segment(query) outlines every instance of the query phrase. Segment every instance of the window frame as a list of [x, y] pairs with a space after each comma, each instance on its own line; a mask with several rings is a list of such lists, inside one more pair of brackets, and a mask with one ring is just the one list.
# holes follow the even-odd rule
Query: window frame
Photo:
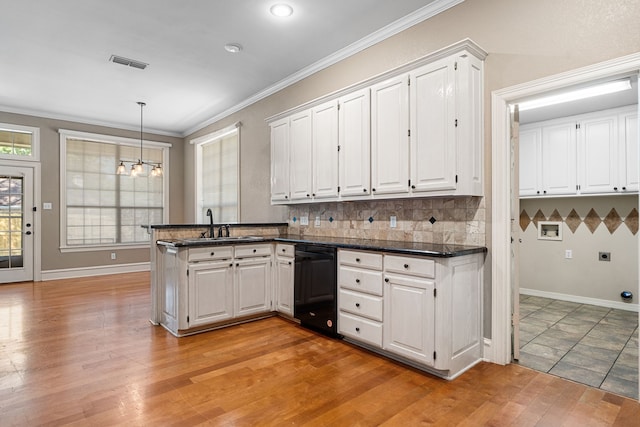
[[26, 156], [11, 154], [0, 154], [0, 159], [5, 160], [27, 161], [38, 162], [40, 161], [40, 128], [36, 127], [6, 123], [0, 123], [0, 130], [23, 132], [24, 133], [32, 133], [32, 140], [31, 155]]
[[[67, 172], [66, 157], [67, 139], [79, 139], [87, 141], [107, 144], [127, 146], [140, 148], [140, 139], [76, 131], [63, 129], [59, 129], [60, 145], [60, 181], [59, 185], [60, 195], [60, 238], [59, 247], [62, 252], [80, 252], [125, 249], [148, 248], [150, 243], [132, 243], [77, 245], [70, 246], [66, 244], [67, 238], [67, 213], [66, 176]], [[162, 149], [163, 183], [163, 197], [162, 201], [163, 217], [163, 223], [167, 223], [169, 218], [169, 211], [168, 207], [169, 195], [169, 149], [172, 145], [167, 143], [143, 139], [143, 146], [148, 147]]]
[[219, 141], [233, 133], [237, 133], [237, 168], [236, 172], [238, 185], [236, 191], [237, 195], [236, 214], [236, 219], [235, 223], [239, 223], [241, 216], [241, 158], [240, 154], [241, 144], [240, 121], [234, 124], [191, 140], [189, 144], [194, 145], [194, 198], [195, 210], [194, 217], [196, 223], [204, 223], [209, 220], [202, 215], [203, 205], [203, 201], [200, 200], [200, 195], [202, 191], [202, 183], [201, 179], [202, 173], [202, 150], [205, 145]]

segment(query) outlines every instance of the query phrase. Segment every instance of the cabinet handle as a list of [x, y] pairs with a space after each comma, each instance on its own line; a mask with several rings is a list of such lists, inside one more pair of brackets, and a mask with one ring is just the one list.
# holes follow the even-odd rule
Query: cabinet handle
[[613, 188], [615, 192], [616, 191], [618, 190], [618, 187], [615, 187]]
[[210, 256], [214, 256], [215, 254], [215, 252], [211, 252], [210, 255]]
[[411, 185], [411, 189], [415, 189], [417, 187], [415, 185]]
[[290, 261], [287, 263], [290, 265], [292, 265], [292, 262]]
[[236, 267], [239, 267], [239, 263], [236, 263]]
[[358, 262], [360, 262], [360, 258], [356, 258], [356, 262], [360, 263]]
[[315, 193], [312, 193], [312, 196], [315, 197]]
[[286, 248], [283, 248], [282, 251], [283, 253], [286, 252]]
[[355, 279], [356, 283], [360, 283], [360, 279], [356, 279], [356, 281]]
[[372, 192], [375, 192], [377, 190], [374, 188], [372, 188]]
[[409, 265], [408, 264], [404, 264], [404, 268], [407, 269], [409, 268]]
[[229, 267], [233, 267], [233, 263], [231, 263], [230, 262]]
[[356, 332], [359, 332], [361, 330], [359, 329], [361, 328], [357, 327], [355, 328]]
[[357, 303], [354, 305], [359, 308], [361, 306], [359, 305], [361, 304]]
[[626, 191], [626, 187], [622, 187], [622, 190]]
[[366, 187], [365, 189], [364, 187], [363, 192], [366, 193], [367, 191]]
[[538, 191], [536, 191], [537, 194], [541, 194], [540, 193], [539, 189]]
[[285, 199], [288, 199], [288, 195], [285, 195]]
[[310, 197], [310, 194], [306, 194], [306, 197]]
[[544, 190], [543, 193], [546, 194], [547, 192], [548, 191]]
[[384, 281], [388, 283], [389, 282], [389, 278], [385, 278]]
[[257, 249], [253, 249], [253, 253], [256, 253], [257, 251]]

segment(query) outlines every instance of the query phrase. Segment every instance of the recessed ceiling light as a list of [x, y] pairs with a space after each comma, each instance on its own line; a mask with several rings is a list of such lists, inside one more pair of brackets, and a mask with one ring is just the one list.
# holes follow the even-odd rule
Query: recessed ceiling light
[[242, 46], [240, 44], [234, 43], [229, 43], [224, 46], [224, 49], [228, 52], [233, 53], [237, 53], [241, 51], [242, 50]]
[[293, 8], [290, 6], [286, 4], [275, 4], [277, 5], [273, 5], [270, 9], [271, 14], [278, 17], [287, 17], [293, 14]]

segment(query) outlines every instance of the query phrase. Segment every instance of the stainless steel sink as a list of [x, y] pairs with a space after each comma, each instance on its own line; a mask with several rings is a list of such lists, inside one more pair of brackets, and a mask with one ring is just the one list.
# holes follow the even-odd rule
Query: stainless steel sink
[[239, 236], [235, 237], [217, 237], [211, 238], [207, 237], [195, 238], [191, 238], [183, 239], [183, 241], [190, 243], [195, 243], [218, 242], [239, 242], [256, 241], [263, 240], [263, 238], [258, 236]]

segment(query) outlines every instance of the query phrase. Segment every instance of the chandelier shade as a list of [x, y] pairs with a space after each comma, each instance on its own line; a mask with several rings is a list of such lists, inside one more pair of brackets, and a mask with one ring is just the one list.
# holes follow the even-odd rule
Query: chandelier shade
[[126, 175], [128, 174], [133, 177], [140, 176], [144, 174], [144, 165], [152, 166], [151, 167], [150, 175], [156, 177], [163, 175], [162, 163], [145, 162], [143, 159], [143, 109], [147, 104], [138, 100], [137, 104], [140, 106], [140, 156], [137, 162], [131, 164], [130, 172], [128, 172], [125, 163], [131, 163], [131, 161], [121, 160], [116, 170], [116, 175]]

